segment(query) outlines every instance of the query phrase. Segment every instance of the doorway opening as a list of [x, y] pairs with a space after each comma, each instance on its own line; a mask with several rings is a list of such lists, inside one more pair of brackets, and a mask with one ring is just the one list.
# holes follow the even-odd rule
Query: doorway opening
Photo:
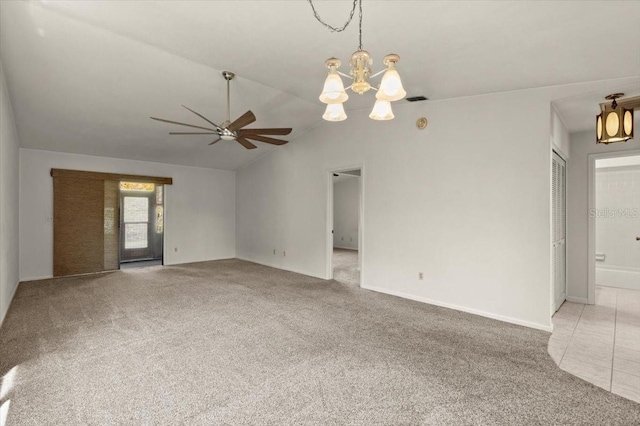
[[361, 286], [362, 280], [362, 248], [363, 222], [362, 218], [363, 208], [363, 185], [362, 166], [329, 171], [329, 218], [328, 222], [329, 230], [327, 245], [328, 270], [327, 274], [328, 278], [349, 285]]
[[640, 376], [637, 369], [638, 347], [640, 332], [640, 150], [614, 153], [593, 154], [589, 156], [588, 181], [589, 211], [588, 243], [589, 251], [588, 304], [576, 303], [565, 303], [553, 317], [554, 328], [549, 344], [549, 352], [560, 368], [600, 387], [624, 397], [639, 401], [638, 395], [628, 389], [640, 389]]
[[589, 156], [588, 196], [589, 210], [588, 245], [588, 304], [597, 304], [596, 293], [612, 293], [604, 288], [640, 291], [640, 193], [638, 189], [640, 184], [640, 150], [630, 150], [628, 151], [593, 154]]
[[595, 210], [593, 214], [595, 218], [595, 286], [640, 290], [640, 155], [595, 159]]
[[128, 182], [122, 181], [119, 185], [120, 209], [120, 268], [124, 269], [159, 265], [163, 265], [164, 209], [164, 186], [160, 184], [137, 182]]

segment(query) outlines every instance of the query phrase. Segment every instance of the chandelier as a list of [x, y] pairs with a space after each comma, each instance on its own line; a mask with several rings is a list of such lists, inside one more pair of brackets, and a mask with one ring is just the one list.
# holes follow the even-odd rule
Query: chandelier
[[[357, 51], [352, 54], [349, 64], [351, 68], [348, 75], [337, 70], [341, 65], [341, 61], [333, 57], [326, 60], [325, 65], [329, 70], [322, 92], [319, 98], [321, 102], [328, 104], [322, 118], [328, 121], [344, 121], [347, 117], [343, 104], [349, 97], [346, 91], [350, 89], [357, 94], [361, 95], [372, 89], [377, 92], [374, 106], [369, 116], [373, 120], [390, 120], [394, 118], [390, 103], [399, 100], [407, 96], [396, 68], [399, 58], [397, 54], [388, 54], [382, 59], [386, 68], [372, 75], [370, 66], [374, 63], [369, 53], [362, 49], [362, 0], [353, 0], [353, 6], [347, 22], [341, 27], [333, 27], [322, 20], [315, 9], [312, 0], [308, 0], [316, 19], [333, 32], [340, 32], [345, 30], [352, 20], [357, 6], [359, 10], [359, 46]], [[378, 76], [384, 73], [379, 88], [372, 86], [369, 80]], [[352, 84], [345, 89], [341, 76], [351, 80]]]
[[596, 118], [596, 129], [597, 143], [606, 144], [620, 142], [625, 142], [634, 137], [633, 133], [634, 117], [633, 118], [634, 107], [640, 106], [640, 98], [633, 98], [627, 99], [618, 103], [617, 99], [625, 95], [623, 92], [606, 96], [606, 100], [612, 100], [611, 105], [601, 104], [601, 112]]

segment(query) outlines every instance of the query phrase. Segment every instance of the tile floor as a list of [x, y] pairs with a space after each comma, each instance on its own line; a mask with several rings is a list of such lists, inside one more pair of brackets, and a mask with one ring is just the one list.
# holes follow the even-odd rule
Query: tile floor
[[566, 301], [553, 317], [554, 330], [549, 340], [548, 351], [555, 362], [564, 370], [609, 391], [640, 403], [640, 291], [611, 288], [597, 286], [596, 291], [596, 304], [590, 306]]

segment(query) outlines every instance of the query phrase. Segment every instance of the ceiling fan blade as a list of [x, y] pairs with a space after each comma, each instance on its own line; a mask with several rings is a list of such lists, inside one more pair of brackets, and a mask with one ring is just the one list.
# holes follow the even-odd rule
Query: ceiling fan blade
[[247, 112], [237, 119], [226, 128], [231, 131], [235, 131], [240, 129], [256, 121], [256, 117], [251, 111], [247, 111]]
[[288, 141], [268, 137], [259, 135], [247, 134], [243, 134], [242, 136], [246, 138], [271, 144], [276, 145], [283, 145], [288, 143]]
[[236, 139], [236, 141], [240, 143], [243, 146], [248, 149], [253, 149], [257, 148], [257, 146], [253, 144], [246, 139], [240, 136], [239, 135]]
[[171, 132], [168, 134], [173, 135], [206, 135], [217, 134], [217, 132]]
[[179, 122], [163, 119], [158, 118], [154, 117], [149, 117], [152, 119], [163, 122], [180, 125], [196, 128], [200, 129], [207, 130], [214, 132], [216, 132], [216, 129], [212, 129], [194, 125]]
[[217, 139], [207, 145], [212, 145], [220, 141], [221, 140], [223, 139], [219, 138]]
[[195, 111], [189, 108], [184, 105], [182, 105], [183, 107], [196, 115], [200, 117], [206, 121], [214, 126], [214, 127], [219, 128], [219, 126], [208, 119], [202, 115]]
[[242, 129], [237, 132], [243, 134], [251, 134], [272, 135], [287, 135], [292, 132], [292, 128], [275, 128], [257, 129], [252, 128], [248, 129]]

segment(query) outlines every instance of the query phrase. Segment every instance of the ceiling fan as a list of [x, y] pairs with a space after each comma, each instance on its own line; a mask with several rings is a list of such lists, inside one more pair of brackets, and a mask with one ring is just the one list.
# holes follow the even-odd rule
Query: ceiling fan
[[254, 149], [258, 147], [248, 140], [249, 139], [275, 145], [283, 145], [289, 142], [284, 140], [268, 137], [263, 135], [287, 135], [291, 133], [292, 128], [243, 128], [257, 120], [252, 111], [248, 111], [234, 121], [230, 122], [230, 96], [229, 85], [235, 74], [229, 71], [223, 71], [222, 75], [227, 82], [227, 107], [226, 120], [219, 125], [216, 124], [199, 113], [183, 105], [184, 108], [203, 119], [213, 126], [213, 128], [200, 126], [153, 117], [151, 119], [172, 124], [190, 127], [203, 130], [207, 130], [207, 132], [170, 132], [169, 135], [216, 135], [219, 137], [208, 145], [212, 145], [221, 140], [235, 140], [247, 149]]

